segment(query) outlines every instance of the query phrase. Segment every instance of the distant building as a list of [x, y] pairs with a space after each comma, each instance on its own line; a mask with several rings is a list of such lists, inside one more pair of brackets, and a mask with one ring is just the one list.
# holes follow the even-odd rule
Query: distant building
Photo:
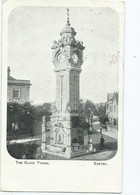
[[99, 111], [99, 108], [104, 107], [106, 106], [106, 102], [102, 102], [100, 103], [96, 103], [95, 106], [97, 111]]
[[31, 84], [30, 85], [30, 80], [21, 80], [13, 78], [10, 74], [10, 67], [8, 67], [8, 81], [7, 85], [8, 83], [7, 96], [7, 101], [9, 102], [13, 102], [24, 103], [29, 101], [30, 88]]
[[114, 125], [118, 125], [118, 92], [113, 92], [115, 93], [108, 93], [106, 105], [106, 115], [108, 116], [109, 122], [110, 124]]

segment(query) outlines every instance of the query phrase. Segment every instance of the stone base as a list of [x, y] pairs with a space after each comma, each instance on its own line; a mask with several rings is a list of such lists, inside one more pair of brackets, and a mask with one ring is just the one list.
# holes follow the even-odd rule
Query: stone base
[[71, 158], [70, 148], [64, 146], [54, 145], [46, 145], [46, 150], [45, 150], [41, 152], [46, 153], [58, 156], [67, 158]]
[[71, 158], [80, 156], [88, 154], [95, 152], [94, 147], [93, 150], [89, 150], [90, 146], [89, 145], [85, 146], [83, 146], [83, 149], [79, 149], [78, 151], [78, 149], [73, 151], [71, 146], [71, 148], [69, 148], [64, 146], [52, 145], [46, 145], [46, 149], [43, 151], [41, 152], [46, 153], [53, 155], [63, 157], [69, 159]]

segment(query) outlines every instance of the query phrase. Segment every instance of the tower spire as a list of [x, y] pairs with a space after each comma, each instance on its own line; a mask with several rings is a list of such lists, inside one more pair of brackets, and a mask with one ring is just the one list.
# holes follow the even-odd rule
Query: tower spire
[[67, 13], [66, 11], [67, 17], [67, 21], [66, 25], [69, 26], [70, 26], [69, 17], [69, 8], [67, 8]]

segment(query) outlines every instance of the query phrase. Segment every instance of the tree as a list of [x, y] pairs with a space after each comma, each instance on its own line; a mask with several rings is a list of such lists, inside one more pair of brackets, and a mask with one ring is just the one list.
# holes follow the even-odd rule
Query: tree
[[106, 105], [104, 105], [100, 104], [98, 108], [98, 113], [99, 117], [101, 115], [106, 115]]
[[43, 119], [41, 118], [45, 115], [46, 116], [46, 120], [49, 121], [50, 120], [51, 110], [51, 104], [49, 103], [45, 103], [42, 105], [36, 106], [35, 109], [35, 119], [38, 121]]
[[44, 103], [43, 105], [35, 106], [32, 105], [28, 102], [21, 104], [13, 102], [11, 102], [7, 104], [7, 130], [8, 140], [12, 138], [12, 139], [16, 139], [20, 136], [25, 134], [31, 136], [34, 134], [34, 125], [35, 121], [40, 122], [42, 122], [42, 118], [45, 114], [46, 118], [47, 122], [48, 121], [50, 120], [51, 110], [51, 104], [49, 103]]
[[44, 108], [46, 112], [51, 114], [51, 104], [49, 103], [44, 103], [43, 105], [43, 109]]
[[29, 103], [20, 104], [13, 102], [7, 104], [7, 132], [8, 136], [15, 136], [16, 134], [16, 138], [19, 135], [28, 134], [32, 135], [33, 131], [34, 115], [35, 108]]
[[101, 115], [99, 116], [99, 120], [101, 124], [102, 125], [104, 125], [102, 126], [106, 125], [106, 122], [108, 122], [108, 118], [107, 115]]
[[101, 105], [100, 103], [100, 106], [98, 108], [98, 112], [99, 120], [102, 126], [105, 127], [106, 123], [107, 121], [108, 123], [108, 116], [106, 114], [106, 105]]
[[96, 116], [98, 115], [98, 113], [94, 103], [92, 101], [88, 100], [84, 103], [82, 100], [80, 100], [79, 105], [79, 112], [83, 114], [82, 115], [86, 118], [84, 119], [87, 119], [88, 124], [91, 116], [91, 114], [92, 114]]

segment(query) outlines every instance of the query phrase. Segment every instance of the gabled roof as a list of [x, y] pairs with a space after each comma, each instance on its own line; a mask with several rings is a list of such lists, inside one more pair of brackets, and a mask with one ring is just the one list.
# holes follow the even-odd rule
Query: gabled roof
[[10, 75], [10, 70], [11, 72], [10, 67], [8, 67], [8, 85], [12, 85], [21, 86], [30, 86], [31, 84], [30, 85], [30, 80], [26, 80], [16, 79]]
[[8, 76], [8, 80], [17, 80], [15, 78], [10, 76], [9, 74]]
[[113, 92], [115, 93], [108, 93], [107, 99], [107, 103], [112, 103], [116, 98], [117, 105], [118, 103], [118, 92]]

